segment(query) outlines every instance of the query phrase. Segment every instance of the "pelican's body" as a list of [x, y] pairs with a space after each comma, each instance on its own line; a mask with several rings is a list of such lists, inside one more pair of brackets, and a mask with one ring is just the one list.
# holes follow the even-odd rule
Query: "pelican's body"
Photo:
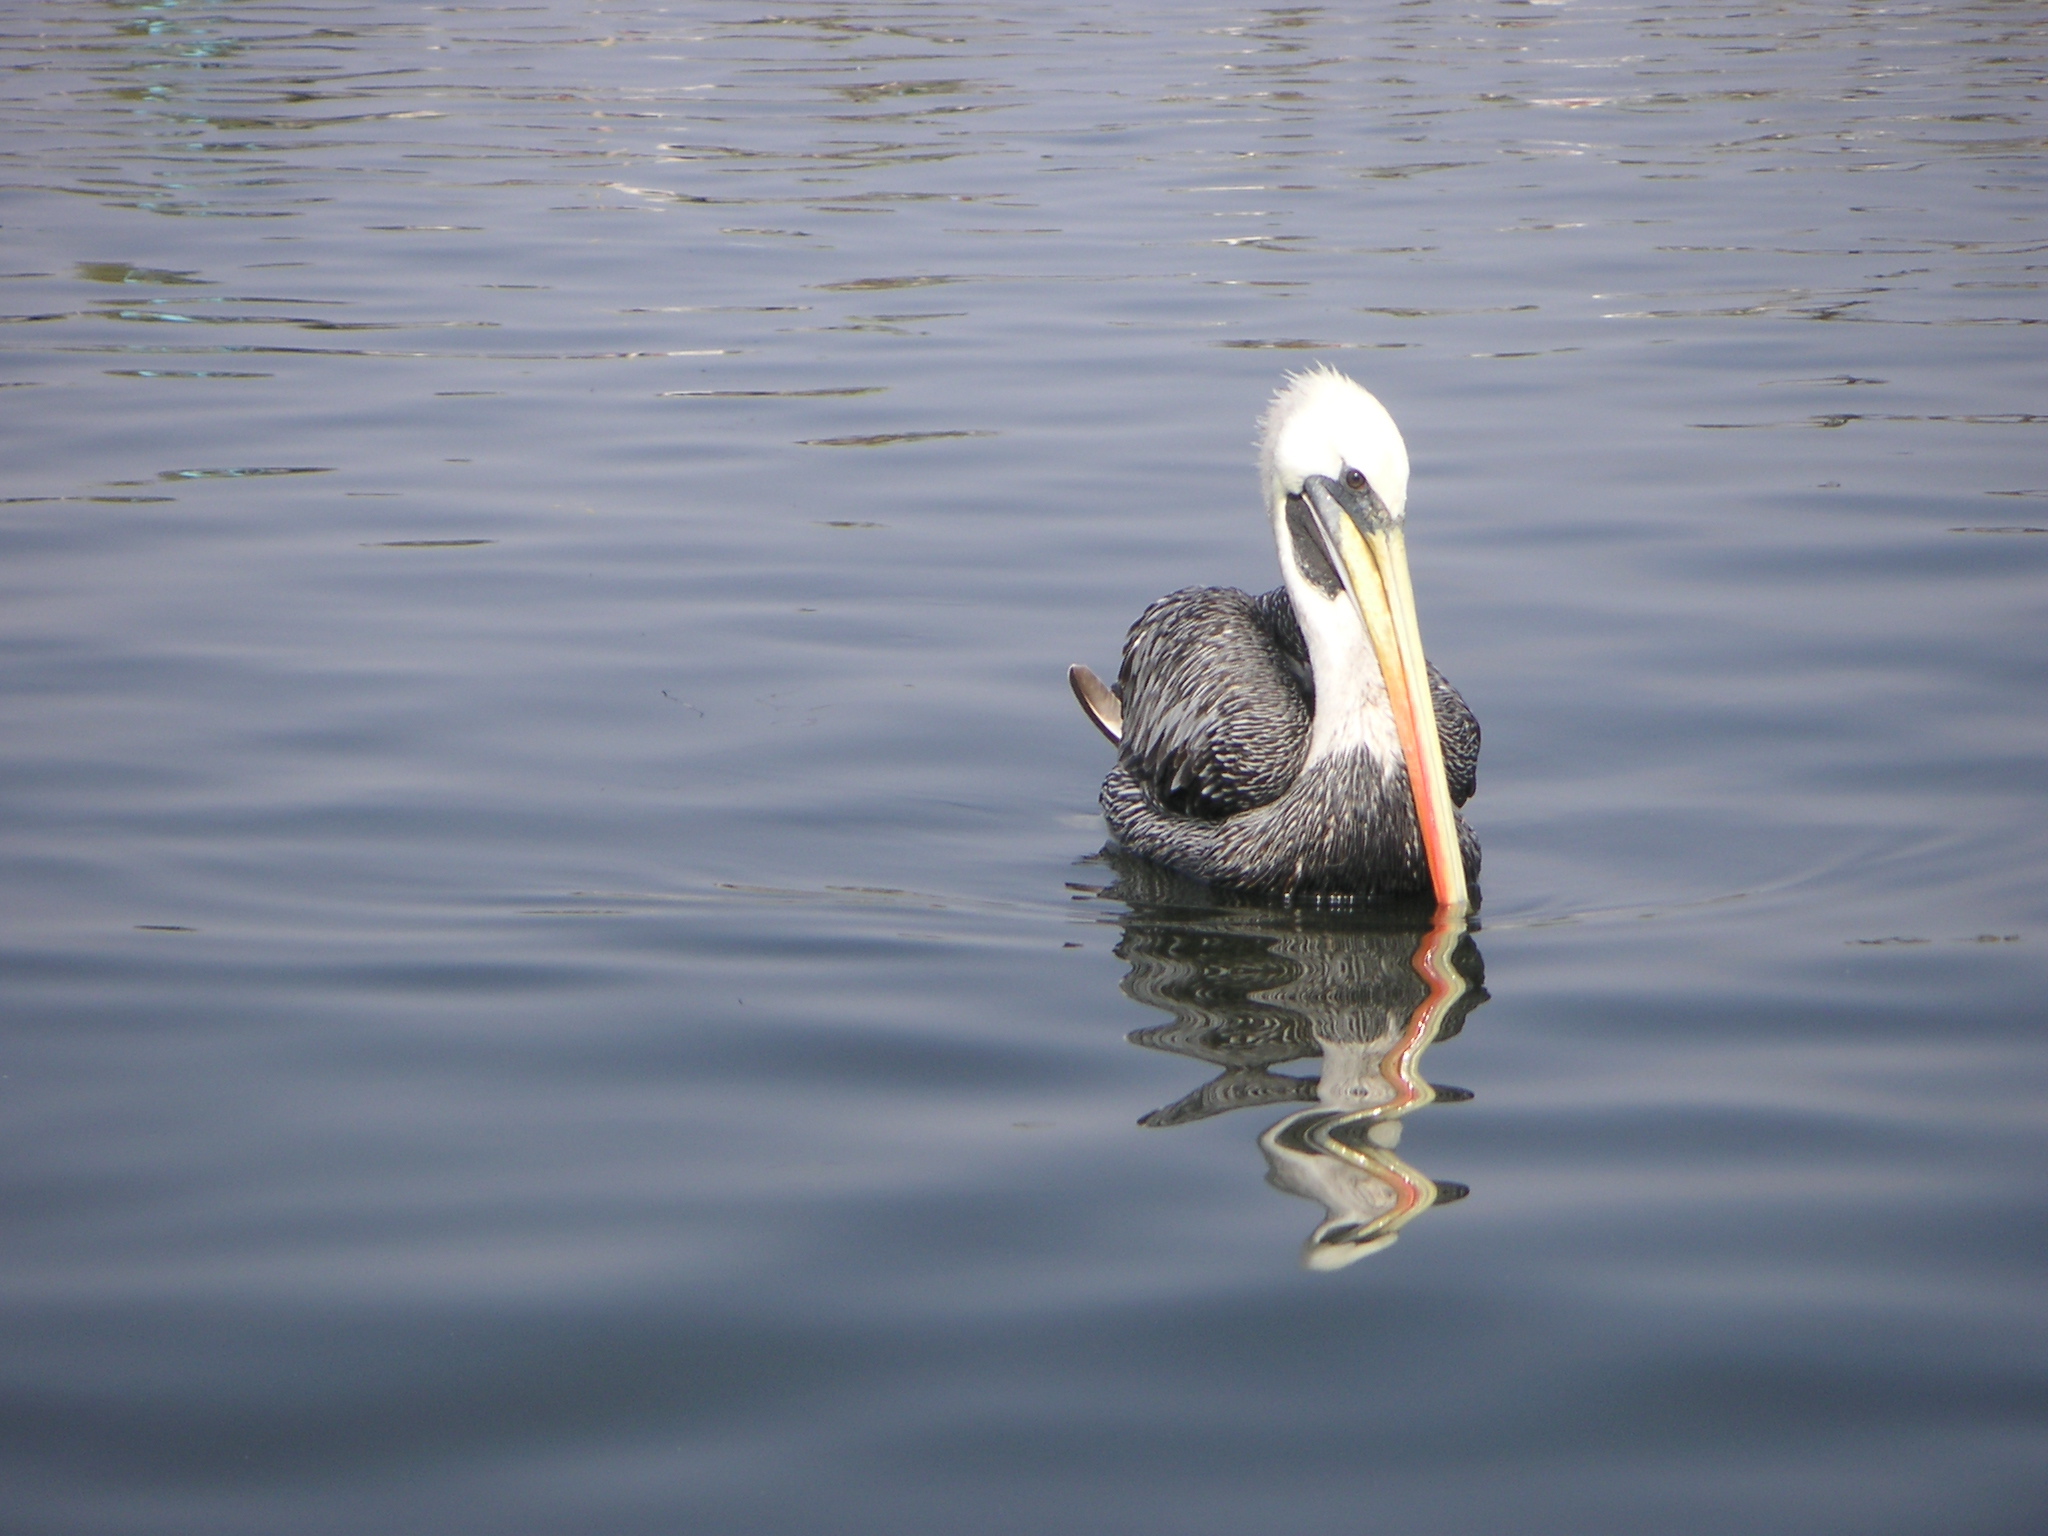
[[1126, 850], [1212, 885], [1291, 898], [1435, 898], [1440, 906], [1468, 907], [1479, 865], [1478, 843], [1454, 812], [1474, 791], [1480, 731], [1461, 697], [1423, 659], [1407, 577], [1403, 531], [1408, 465], [1400, 434], [1376, 398], [1330, 369], [1296, 375], [1277, 395], [1266, 417], [1261, 463], [1285, 586], [1257, 598], [1232, 589], [1190, 588], [1153, 603], [1130, 630], [1114, 691], [1080, 667], [1072, 678], [1085, 709], [1120, 748], [1100, 798], [1109, 827]]

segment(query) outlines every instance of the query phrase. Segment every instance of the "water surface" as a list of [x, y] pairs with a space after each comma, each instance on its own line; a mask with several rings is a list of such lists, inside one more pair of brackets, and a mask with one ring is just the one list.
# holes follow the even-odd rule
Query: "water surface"
[[[2024, 5], [1425, 4], [1375, 8], [833, 6], [39, 3], [5, 18], [4, 235], [6, 894], [4, 1405], [9, 1528], [29, 1532], [1238, 1531], [1365, 1520], [1421, 1531], [2025, 1532], [2044, 1511], [2043, 911], [2048, 483], [2041, 351], [2047, 26]], [[1104, 749], [1061, 682], [1071, 660], [1108, 670], [1138, 609], [1174, 586], [1275, 581], [1251, 466], [1255, 417], [1288, 368], [1338, 365], [1390, 404], [1414, 455], [1410, 544], [1427, 642], [1482, 719], [1483, 926], [1423, 984], [1412, 923], [1223, 907], [1098, 858]]]

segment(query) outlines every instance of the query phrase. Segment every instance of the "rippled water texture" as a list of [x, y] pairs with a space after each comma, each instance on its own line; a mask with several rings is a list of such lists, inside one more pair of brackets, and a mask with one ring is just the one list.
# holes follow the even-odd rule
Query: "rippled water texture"
[[[0, 1469], [10, 1533], [1246, 1532], [1271, 1528], [1547, 1532], [2027, 1533], [2047, 1521], [2043, 985], [2048, 593], [2047, 13], [2032, 3], [1414, 3], [1343, 7], [822, 5], [19, 2], [0, 15], [5, 851]], [[1105, 750], [1064, 689], [1068, 662], [1112, 668], [1126, 623], [1169, 588], [1275, 581], [1251, 466], [1254, 419], [1286, 370], [1320, 360], [1357, 375], [1402, 421], [1415, 462], [1409, 545], [1429, 650], [1483, 721], [1484, 927], [1474, 935], [1225, 905], [1097, 856]]]

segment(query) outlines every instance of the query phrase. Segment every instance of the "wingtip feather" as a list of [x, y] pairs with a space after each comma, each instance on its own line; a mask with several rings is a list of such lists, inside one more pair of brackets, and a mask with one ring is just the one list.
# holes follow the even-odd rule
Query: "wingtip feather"
[[1115, 694], [1089, 667], [1079, 664], [1069, 667], [1068, 680], [1077, 700], [1090, 720], [1113, 745], [1121, 745], [1123, 719], [1122, 704]]

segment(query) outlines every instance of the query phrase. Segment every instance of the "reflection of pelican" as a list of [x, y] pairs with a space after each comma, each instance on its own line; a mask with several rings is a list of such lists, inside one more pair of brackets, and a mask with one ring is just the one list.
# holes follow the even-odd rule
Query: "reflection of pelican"
[[1071, 668], [1070, 680], [1087, 713], [1120, 749], [1100, 798], [1109, 825], [1124, 849], [1216, 886], [1287, 896], [1435, 895], [1439, 905], [1463, 908], [1479, 866], [1478, 844], [1454, 812], [1474, 792], [1480, 732], [1462, 698], [1424, 661], [1405, 554], [1406, 449], [1392, 418], [1372, 395], [1332, 369], [1316, 368], [1295, 376], [1276, 396], [1265, 419], [1261, 472], [1286, 586], [1256, 599], [1232, 589], [1190, 588], [1158, 600], [1141, 615], [1126, 640], [1118, 686], [1110, 690], [1086, 667]]
[[[1250, 1106], [1299, 1105], [1259, 1137], [1275, 1187], [1320, 1202], [1328, 1213], [1308, 1240], [1303, 1259], [1311, 1268], [1335, 1269], [1392, 1243], [1401, 1227], [1423, 1211], [1465, 1195], [1464, 1186], [1432, 1180], [1396, 1156], [1402, 1116], [1433, 1103], [1467, 1100], [1464, 1090], [1432, 1086], [1418, 1070], [1426, 1047], [1458, 1033], [1471, 1010], [1485, 1000], [1482, 957], [1455, 914], [1426, 925], [1388, 915], [1218, 905], [1195, 885], [1112, 854], [1120, 881], [1103, 894], [1129, 904], [1118, 954], [1131, 965], [1122, 988], [1135, 1000], [1170, 1013], [1174, 1020], [1132, 1033], [1134, 1043], [1199, 1059], [1221, 1070], [1209, 1083], [1140, 1121], [1147, 1126], [1174, 1126]], [[1320, 1058], [1319, 1078], [1274, 1070], [1288, 1062]]]

